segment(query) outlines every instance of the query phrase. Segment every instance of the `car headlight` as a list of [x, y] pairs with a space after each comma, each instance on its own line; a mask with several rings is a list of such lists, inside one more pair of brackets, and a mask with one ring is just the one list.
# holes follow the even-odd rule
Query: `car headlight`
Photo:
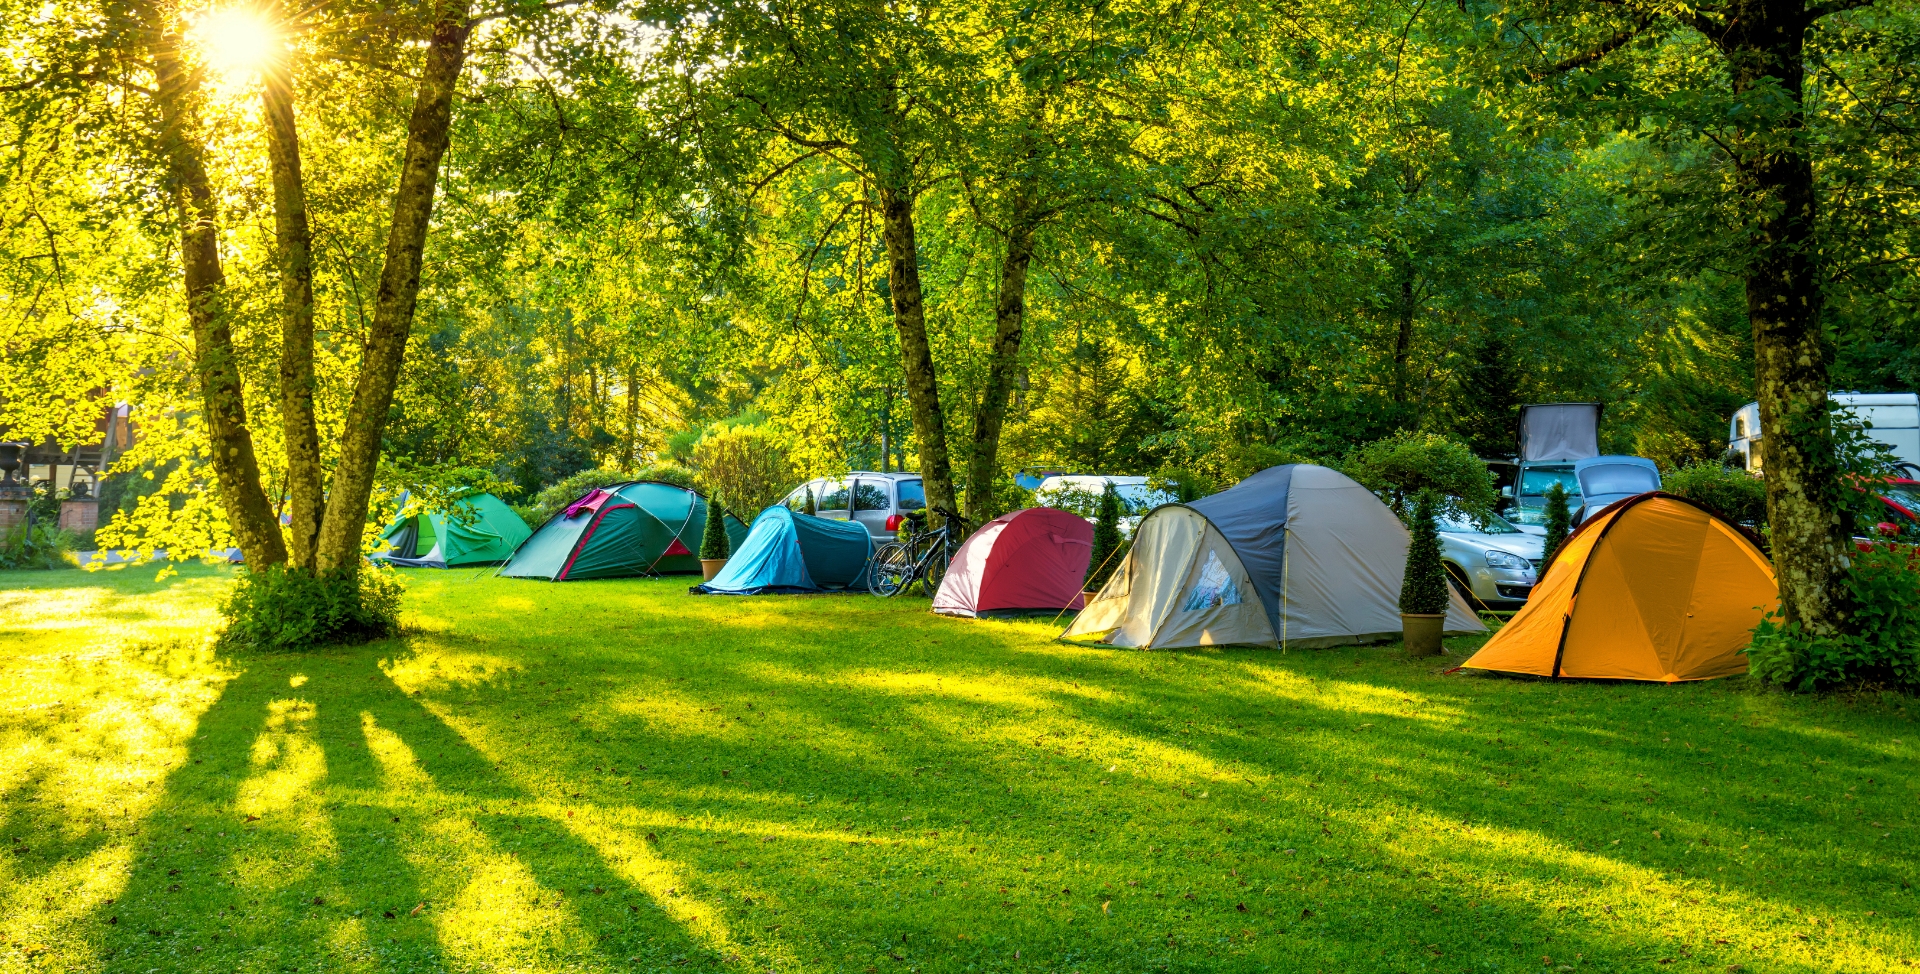
[[1489, 567], [1511, 570], [1525, 570], [1530, 568], [1530, 563], [1524, 558], [1500, 550], [1488, 550], [1483, 553]]

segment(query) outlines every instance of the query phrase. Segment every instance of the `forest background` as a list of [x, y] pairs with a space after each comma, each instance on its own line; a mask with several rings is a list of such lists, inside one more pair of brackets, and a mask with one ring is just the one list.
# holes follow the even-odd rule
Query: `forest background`
[[[1155, 474], [1214, 489], [1284, 459], [1332, 460], [1396, 432], [1444, 433], [1491, 457], [1511, 453], [1519, 403], [1601, 400], [1604, 447], [1676, 466], [1721, 456], [1730, 412], [1756, 396], [1753, 314], [1754, 132], [1779, 121], [1812, 171], [1819, 351], [1832, 389], [1910, 390], [1920, 386], [1916, 92], [1920, 13], [1913, 2], [1792, 4], [1806, 37], [1793, 110], [1723, 54], [1732, 24], [1783, 4], [1510, 4], [1339, 0], [689, 3], [320, 4], [223, 12], [150, 0], [0, 0], [5, 135], [0, 150], [0, 417], [13, 439], [87, 440], [101, 400], [131, 402], [145, 436], [120, 460], [113, 542], [200, 550], [236, 536], [234, 492], [212, 459], [239, 443], [222, 423], [240, 414], [263, 502], [278, 517], [310, 497], [291, 544], [311, 565], [323, 507], [367, 460], [352, 432], [370, 428], [382, 462], [363, 471], [375, 498], [483, 472], [521, 503], [571, 474], [754, 453], [799, 477], [884, 467], [947, 472], [969, 514], [993, 514], [1019, 468]], [[293, 294], [287, 186], [299, 187], [308, 235], [305, 305]], [[300, 307], [311, 330], [310, 379], [288, 369]], [[311, 390], [310, 446], [293, 412], [300, 388]], [[440, 155], [430, 152], [434, 104], [444, 109]], [[337, 527], [357, 539], [382, 512]], [[211, 393], [225, 373], [240, 409]]]

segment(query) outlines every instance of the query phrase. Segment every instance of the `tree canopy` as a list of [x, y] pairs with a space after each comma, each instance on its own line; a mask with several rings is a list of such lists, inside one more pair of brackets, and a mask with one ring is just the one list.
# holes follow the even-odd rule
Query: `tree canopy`
[[[102, 537], [118, 544], [198, 549], [233, 538], [258, 562], [349, 566], [386, 496], [431, 469], [478, 468], [521, 491], [520, 502], [582, 470], [704, 461], [817, 477], [859, 469], [919, 469], [932, 506], [995, 514], [1020, 469], [1143, 474], [1221, 487], [1279, 458], [1335, 462], [1387, 437], [1445, 437], [1489, 458], [1509, 453], [1521, 402], [1605, 402], [1604, 446], [1678, 467], [1719, 459], [1731, 410], [1756, 397], [1783, 435], [1768, 438], [1769, 500], [1789, 609], [1817, 622], [1844, 546], [1831, 527], [1841, 472], [1826, 435], [1826, 389], [1913, 389], [1920, 380], [1915, 64], [1920, 62], [1920, 17], [1912, 0], [1573, 5], [1542, 0], [1257, 0], [633, 2], [187, 5], [165, 0], [0, 0], [11, 58], [0, 70], [0, 423], [9, 439], [85, 441], [102, 403], [129, 402], [144, 434], [115, 470], [140, 482]], [[758, 482], [729, 503], [779, 495]]]

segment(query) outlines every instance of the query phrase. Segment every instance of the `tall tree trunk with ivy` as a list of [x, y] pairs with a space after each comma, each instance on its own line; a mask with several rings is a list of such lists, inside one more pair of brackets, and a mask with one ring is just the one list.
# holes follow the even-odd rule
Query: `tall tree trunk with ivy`
[[249, 566], [260, 567], [285, 562], [288, 553], [274, 512], [261, 484], [259, 464], [246, 413], [241, 376], [225, 301], [225, 278], [219, 251], [219, 207], [205, 163], [198, 106], [203, 93], [198, 73], [184, 60], [184, 38], [169, 13], [145, 4], [139, 10], [155, 43], [152, 55], [157, 84], [154, 95], [161, 123], [160, 148], [180, 226], [181, 261], [194, 348], [194, 368], [200, 389], [202, 413], [209, 441], [211, 464], [234, 538]]
[[339, 457], [320, 532], [316, 567], [323, 571], [355, 571], [386, 421], [409, 339], [420, 283], [423, 253], [442, 159], [449, 144], [452, 110], [472, 28], [465, 0], [454, 0], [434, 24], [416, 94], [377, 297], [354, 394], [342, 434]]

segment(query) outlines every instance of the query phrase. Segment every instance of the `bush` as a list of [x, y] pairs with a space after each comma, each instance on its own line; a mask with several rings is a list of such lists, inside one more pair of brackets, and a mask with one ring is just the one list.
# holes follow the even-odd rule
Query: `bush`
[[1415, 503], [1411, 534], [1400, 597], [1400, 611], [1405, 614], [1441, 614], [1448, 609], [1448, 584], [1441, 558], [1441, 546], [1437, 529], [1437, 505], [1432, 493], [1422, 493]]
[[1109, 482], [1100, 495], [1094, 531], [1089, 575], [1085, 583], [1085, 589], [1095, 591], [1103, 587], [1120, 564], [1123, 541], [1119, 528], [1119, 521], [1123, 505], [1117, 490]]
[[0, 569], [35, 569], [40, 570], [78, 567], [73, 555], [78, 536], [47, 524], [30, 525], [22, 523], [0, 537]]
[[1437, 513], [1480, 519], [1492, 515], [1498, 498], [1488, 466], [1463, 443], [1438, 434], [1405, 432], [1359, 447], [1341, 463], [1340, 470], [1376, 494], [1405, 522], [1412, 517], [1416, 498], [1424, 493], [1433, 495]]
[[1757, 528], [1766, 522], [1766, 497], [1764, 481], [1744, 471], [1727, 468], [1717, 463], [1703, 462], [1682, 467], [1662, 477], [1662, 490], [1708, 508], [1735, 522]]
[[1556, 481], [1548, 489], [1544, 496], [1545, 502], [1545, 538], [1540, 573], [1544, 575], [1571, 531], [1571, 516], [1568, 506], [1568, 496], [1562, 484]]
[[1755, 629], [1747, 652], [1750, 672], [1761, 680], [1804, 692], [1846, 687], [1881, 687], [1920, 692], [1920, 578], [1913, 549], [1879, 545], [1859, 555], [1841, 578], [1841, 594], [1850, 604], [1841, 632], [1811, 632], [1798, 622], [1786, 623], [1779, 612], [1771, 613]]
[[706, 499], [707, 511], [699, 554], [701, 560], [717, 560], [729, 558], [729, 538], [725, 529], [724, 511], [719, 494], [710, 494]]
[[225, 647], [273, 650], [304, 649], [327, 645], [360, 643], [397, 634], [401, 584], [392, 569], [368, 566], [353, 572], [319, 573], [277, 564], [258, 570], [243, 569], [233, 590], [219, 607], [228, 624], [219, 641]]
[[798, 477], [783, 445], [766, 429], [750, 426], [733, 426], [712, 431], [692, 449], [692, 463], [701, 486], [706, 490], [723, 494], [743, 510], [757, 512], [781, 500]]

